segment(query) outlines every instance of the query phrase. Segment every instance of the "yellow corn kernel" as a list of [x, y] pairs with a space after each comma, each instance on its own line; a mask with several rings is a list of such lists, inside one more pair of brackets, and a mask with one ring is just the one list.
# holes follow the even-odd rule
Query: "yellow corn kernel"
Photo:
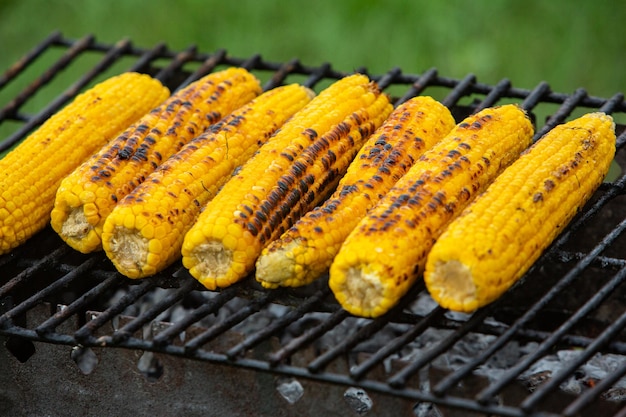
[[425, 150], [431, 147], [451, 131], [456, 123], [449, 110], [431, 97], [419, 96], [407, 101], [394, 110], [387, 120], [367, 141], [348, 168], [333, 195], [322, 204], [306, 214], [279, 238], [264, 248], [256, 264], [256, 279], [266, 288], [285, 286], [295, 287], [305, 285], [315, 280], [326, 272], [346, 237], [357, 224], [378, 201], [413, 164]]
[[486, 305], [498, 298], [522, 276], [590, 198], [605, 177], [615, 153], [615, 133], [613, 119], [603, 113], [591, 113], [554, 128], [535, 144], [497, 178], [484, 194], [478, 198], [454, 221], [448, 226], [433, 247], [427, 259], [424, 280], [433, 298], [443, 307], [458, 311], [469, 312]]
[[[189, 269], [191, 274], [209, 289], [228, 286], [242, 279], [253, 270], [256, 259], [265, 245], [280, 235], [302, 215], [323, 200], [335, 186], [367, 137], [377, 129], [392, 110], [388, 97], [380, 92], [377, 86], [364, 75], [356, 74], [341, 79], [325, 89], [304, 108], [293, 116], [242, 168], [240, 172], [229, 180], [201, 214], [196, 223], [185, 236], [182, 249], [183, 265]], [[239, 233], [233, 234], [232, 227], [239, 229]]]
[[0, 160], [0, 254], [8, 252], [45, 227], [49, 221], [55, 194], [62, 179], [106, 143], [169, 96], [169, 90], [157, 80], [145, 75], [131, 72], [112, 77], [100, 83], [76, 97], [71, 103], [48, 119], [44, 124]]
[[[194, 137], [199, 135], [225, 115], [256, 97], [261, 91], [259, 80], [243, 68], [230, 68], [208, 75], [177, 92], [100, 150], [63, 180], [56, 195], [51, 224], [53, 228], [68, 245], [81, 252], [86, 253], [101, 249], [101, 238], [103, 224], [117, 202], [129, 193], [170, 156], [179, 150]], [[84, 208], [89, 204], [95, 204], [97, 210], [88, 214]], [[89, 190], [89, 194], [80, 191]], [[76, 196], [80, 202], [76, 205]]]
[[346, 239], [330, 268], [329, 284], [339, 303], [348, 311], [356, 316], [373, 317], [382, 315], [398, 302], [423, 271], [427, 255], [432, 245], [447, 224], [487, 187], [504, 168], [512, 163], [532, 141], [533, 126], [523, 110], [515, 105], [511, 104], [484, 110], [467, 118], [456, 126], [447, 136], [422, 155], [411, 168], [368, 213]]
[[[130, 278], [142, 278], [162, 270], [179, 258], [184, 236], [194, 222], [201, 210], [230, 177], [233, 171], [251, 157], [262, 144], [294, 114], [306, 105], [314, 95], [313, 90], [293, 84], [272, 89], [236, 110], [195, 138], [163, 164], [132, 192], [119, 202], [104, 223], [102, 237], [103, 248], [119, 272]], [[234, 225], [227, 225], [226, 230], [237, 238], [241, 238], [241, 231]], [[143, 229], [150, 226], [155, 229], [154, 238], [145, 236]], [[162, 237], [155, 231], [162, 228]]]

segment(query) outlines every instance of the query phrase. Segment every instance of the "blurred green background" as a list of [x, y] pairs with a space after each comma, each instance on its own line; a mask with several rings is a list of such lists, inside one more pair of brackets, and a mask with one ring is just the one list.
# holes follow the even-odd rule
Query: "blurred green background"
[[[480, 82], [492, 84], [507, 76], [517, 88], [532, 88], [543, 80], [548, 81], [555, 91], [569, 93], [580, 87], [586, 88], [591, 95], [606, 97], [626, 90], [626, 7], [618, 1], [537, 0], [520, 1], [506, 0], [445, 1], [401, 0], [378, 1], [372, 0], [262, 1], [188, 0], [0, 0], [0, 73], [53, 31], [60, 30], [64, 36], [74, 39], [93, 33], [100, 42], [113, 43], [127, 36], [136, 46], [149, 48], [164, 40], [171, 49], [179, 50], [195, 44], [201, 52], [212, 52], [220, 48], [226, 48], [232, 56], [246, 57], [258, 52], [267, 60], [284, 61], [297, 57], [306, 65], [317, 65], [330, 61], [335, 69], [346, 71], [365, 66], [374, 75], [398, 66], [406, 73], [420, 73], [431, 67], [437, 67], [440, 75], [457, 78], [473, 72]], [[23, 87], [16, 83], [0, 90], [0, 107], [4, 106]], [[29, 106], [37, 107], [37, 100], [50, 100], [45, 95], [34, 98]], [[84, 71], [70, 67], [66, 70], [68, 80], [73, 79], [72, 71]], [[0, 125], [0, 141], [8, 130]]]

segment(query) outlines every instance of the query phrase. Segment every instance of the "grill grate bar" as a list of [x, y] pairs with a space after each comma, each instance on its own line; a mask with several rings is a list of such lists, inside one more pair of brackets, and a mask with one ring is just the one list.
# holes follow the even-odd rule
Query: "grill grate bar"
[[[166, 49], [165, 43], [158, 43], [154, 48], [147, 50], [141, 54], [139, 58], [131, 68], [129, 68], [129, 71], [138, 72], [147, 72], [149, 67], [150, 63], [154, 60], [159, 56], [163, 54]], [[132, 49], [132, 45], [133, 44], [129, 45], [129, 49]]]
[[290, 324], [301, 318], [305, 314], [310, 311], [330, 292], [328, 288], [324, 288], [305, 300], [295, 309], [291, 310], [270, 325], [250, 336], [240, 343], [227, 351], [226, 355], [229, 359], [233, 359], [242, 354], [245, 350], [250, 349], [279, 331], [285, 328]]
[[39, 77], [34, 82], [29, 85], [4, 107], [0, 111], [0, 121], [13, 114], [31, 97], [41, 88], [50, 82], [82, 52], [87, 49], [94, 39], [93, 35], [89, 35], [78, 41], [69, 49], [51, 66]]
[[175, 92], [178, 91], [204, 76], [204, 75], [208, 74], [218, 65], [225, 59], [226, 53], [225, 49], [221, 49], [206, 59], [199, 68], [190, 75], [176, 88]]
[[[562, 292], [574, 281], [580, 277], [582, 271], [590, 265], [593, 259], [601, 253], [626, 227], [626, 219], [619, 226], [607, 235], [605, 237], [600, 244], [595, 247], [585, 258], [581, 260], [565, 275], [537, 302], [521, 317], [501, 336], [495, 341], [493, 346], [501, 347], [511, 338], [518, 329], [524, 326], [537, 315], [539, 311], [545, 307], [548, 303]], [[498, 381], [490, 385], [479, 393], [477, 397], [479, 402], [484, 403], [491, 401], [502, 388], [516, 377], [518, 373], [507, 372], [498, 379]]]
[[131, 45], [127, 40], [119, 43], [106, 54], [99, 63], [81, 77], [77, 82], [72, 85], [42, 110], [33, 117], [19, 129], [7, 138], [0, 142], [0, 152], [5, 151], [24, 137], [35, 127], [40, 125], [73, 98], [76, 94], [96, 77], [114, 63], [117, 58]]
[[230, 329], [250, 316], [256, 313], [264, 306], [271, 302], [276, 295], [276, 292], [272, 291], [264, 296], [253, 301], [245, 307], [241, 309], [224, 320], [223, 322], [217, 323], [185, 344], [185, 352], [190, 353], [197, 351], [200, 347], [226, 331]]
[[585, 349], [575, 358], [570, 361], [539, 388], [530, 395], [520, 404], [520, 408], [527, 412], [533, 411], [537, 406], [539, 402], [556, 389], [558, 389], [559, 385], [575, 372], [578, 368], [591, 358], [595, 354], [607, 343], [617, 335], [626, 325], [626, 313], [623, 313], [616, 321], [607, 327], [594, 341], [594, 342]]
[[362, 363], [350, 370], [351, 377], [357, 380], [363, 378], [366, 373], [379, 363], [392, 354], [398, 351], [442, 318], [446, 310], [438, 306], [408, 331], [387, 344], [373, 355]]
[[580, 411], [589, 405], [604, 392], [609, 389], [615, 383], [626, 374], [626, 361], [623, 361], [616, 369], [601, 380], [597, 382], [595, 386], [584, 392], [564, 409], [562, 415], [565, 417], [573, 417], [579, 415]]
[[551, 91], [550, 87], [548, 83], [544, 81], [542, 81], [527, 95], [521, 105], [524, 110], [529, 111], [536, 107], [539, 102]]
[[389, 385], [395, 388], [401, 388], [405, 386], [409, 378], [414, 375], [417, 371], [425, 366], [435, 358], [447, 351], [462, 338], [471, 332], [487, 318], [493, 309], [495, 304], [489, 306], [478, 311], [472, 315], [470, 319], [461, 326], [453, 333], [444, 338], [436, 345], [422, 354], [419, 359], [412, 362], [407, 366], [388, 379]]
[[471, 85], [475, 84], [476, 78], [474, 74], [469, 74], [461, 80], [454, 88], [449, 94], [449, 95], [440, 102], [449, 108], [450, 108], [456, 104], [460, 98], [467, 94]]
[[505, 95], [511, 88], [511, 84], [510, 80], [505, 78], [498, 82], [494, 87], [485, 97], [475, 110], [477, 112], [484, 109], [495, 105], [499, 99]]
[[194, 323], [195, 323], [207, 316], [214, 313], [225, 304], [234, 298], [238, 293], [238, 287], [229, 287], [218, 293], [217, 296], [209, 300], [204, 304], [189, 313], [182, 319], [178, 321], [171, 326], [164, 330], [154, 337], [153, 342], [158, 346], [162, 346], [168, 343]]
[[194, 57], [197, 52], [197, 48], [194, 44], [185, 50], [177, 54], [171, 62], [157, 73], [154, 78], [160, 81], [164, 84], [167, 84], [167, 81], [172, 79], [174, 75], [184, 64], [188, 62]]
[[[74, 336], [78, 341], [83, 342], [88, 341], [95, 331], [111, 320], [117, 315], [121, 313], [123, 310], [149, 291], [154, 288], [156, 284], [155, 281], [147, 280], [133, 287], [110, 307], [104, 311], [100, 313], [96, 317], [89, 321], [78, 330], [75, 332]], [[117, 273], [114, 277], [118, 276]]]
[[320, 337], [334, 328], [340, 323], [351, 315], [346, 310], [340, 309], [332, 313], [330, 317], [323, 321], [318, 325], [310, 329], [299, 337], [293, 339], [286, 345], [279, 350], [269, 355], [269, 361], [272, 366], [276, 366], [281, 362], [292, 356], [295, 352], [309, 345]]
[[145, 311], [140, 315], [132, 320], [114, 333], [110, 342], [113, 344], [117, 344], [133, 335], [137, 331], [157, 317], [161, 313], [181, 299], [188, 293], [195, 288], [196, 282], [192, 280], [189, 280], [184, 283], [172, 293], [168, 295]]
[[63, 287], [67, 287], [72, 281], [79, 278], [95, 265], [96, 258], [91, 258], [84, 262], [68, 273], [40, 291], [36, 293], [24, 301], [5, 313], [0, 318], [0, 328], [7, 325], [16, 317], [29, 310]]
[[0, 298], [4, 297], [21, 285], [23, 284], [36, 273], [49, 266], [58, 262], [57, 260], [69, 252], [69, 247], [60, 246], [60, 247], [36, 262], [31, 266], [24, 270], [14, 277], [0, 288]]
[[57, 42], [62, 36], [60, 31], [54, 32], [28, 52], [0, 76], [0, 89], [4, 87], [9, 82], [23, 71], [53, 44]]
[[271, 77], [266, 83], [263, 88], [264, 91], [267, 91], [281, 85], [287, 77], [288, 75], [301, 68], [300, 62], [298, 59], [294, 59], [281, 66], [278, 70], [273, 73]]
[[378, 320], [371, 321], [353, 334], [345, 338], [342, 342], [320, 355], [310, 363], [307, 367], [310, 372], [315, 373], [319, 372], [340, 355], [348, 351], [367, 339], [387, 325], [388, 321], [392, 319], [402, 311], [411, 300], [413, 300], [417, 293], [425, 288], [423, 284], [415, 284], [408, 294], [391, 310]]
[[[623, 269], [609, 281], [573, 315], [546, 339], [532, 352], [507, 370], [508, 379], [507, 377], [500, 378], [502, 384], [509, 383], [529, 367], [537, 360], [548, 353], [564, 335], [578, 323], [582, 319], [592, 311], [596, 309], [626, 278], [626, 269]], [[485, 363], [495, 352], [501, 348], [500, 344], [494, 344], [477, 357], [472, 360], [455, 372], [451, 374], [438, 383], [432, 390], [435, 395], [442, 395], [460, 381], [479, 365]]]
[[572, 95], [567, 98], [555, 113], [551, 116], [549, 118], [542, 128], [534, 135], [533, 140], [534, 143], [555, 127], [564, 121], [587, 95], [586, 90], [579, 88]]
[[[114, 285], [120, 283], [120, 277], [116, 275], [113, 275], [100, 283], [81, 296], [35, 328], [35, 331], [40, 335], [52, 332], [62, 323], [84, 308], [86, 304], [92, 301]], [[84, 263], [90, 263], [92, 267], [96, 262], [97, 258], [92, 258]]]
[[408, 100], [420, 94], [437, 76], [437, 68], [431, 68], [422, 74], [413, 82], [411, 86], [406, 93], [397, 100], [395, 104], [398, 106]]

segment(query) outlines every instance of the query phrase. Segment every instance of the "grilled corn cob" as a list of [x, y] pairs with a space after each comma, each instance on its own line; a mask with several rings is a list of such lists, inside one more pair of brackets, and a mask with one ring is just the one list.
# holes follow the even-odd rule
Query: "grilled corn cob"
[[109, 78], [78, 96], [63, 109], [55, 114], [13, 150], [0, 160], [0, 254], [6, 253], [24, 242], [38, 231], [44, 228], [49, 221], [56, 191], [62, 179], [106, 143], [154, 107], [167, 98], [170, 91], [157, 80], [145, 75], [130, 72]]
[[491, 181], [529, 145], [532, 139], [533, 127], [523, 110], [511, 104], [484, 110], [467, 118], [453, 129], [448, 135], [420, 157], [412, 167], [362, 220], [345, 241], [330, 268], [329, 284], [337, 300], [346, 310], [355, 315], [369, 317], [381, 316], [397, 303], [423, 271], [428, 251], [447, 223], [462, 211], [472, 199], [483, 191]]
[[184, 267], [207, 288], [225, 287], [238, 281], [251, 272], [263, 246], [282, 234], [296, 219], [316, 205], [332, 190], [367, 137], [377, 129], [392, 110], [388, 97], [380, 92], [377, 86], [364, 75], [355, 74], [337, 81], [323, 91], [291, 119], [244, 165], [239, 173], [227, 182], [223, 188], [200, 215], [196, 223], [185, 236], [182, 250]]
[[57, 193], [51, 218], [51, 225], [64, 241], [78, 251], [86, 253], [101, 249], [101, 237], [104, 221], [118, 201], [128, 194], [163, 162], [193, 138], [227, 114], [254, 98], [261, 91], [259, 81], [243, 68], [230, 68], [206, 76], [176, 93], [100, 150], [63, 180]]
[[141, 184], [117, 204], [104, 223], [102, 238], [104, 250], [119, 272], [130, 278], [142, 278], [160, 271], [179, 258], [183, 239], [202, 208], [217, 192], [236, 168], [245, 162], [285, 121], [309, 102], [314, 94], [312, 90], [295, 84], [270, 90], [230, 114], [189, 143], [165, 162]]
[[462, 214], [448, 226], [433, 247], [427, 259], [424, 280], [433, 298], [443, 307], [464, 312], [470, 312], [495, 300], [519, 279], [588, 200], [606, 176], [615, 152], [615, 133], [612, 118], [604, 113], [592, 113], [554, 128], [535, 144], [497, 178], [487, 191], [466, 208]]
[[264, 248], [256, 264], [256, 278], [265, 288], [275, 288], [279, 286], [289, 286], [294, 287], [308, 284], [326, 272], [346, 237], [359, 221], [413, 164], [425, 150], [431, 147], [454, 127], [455, 121], [448, 109], [430, 97], [418, 96], [400, 105], [367, 141], [348, 168], [333, 195], [322, 204], [302, 217], [278, 239]]

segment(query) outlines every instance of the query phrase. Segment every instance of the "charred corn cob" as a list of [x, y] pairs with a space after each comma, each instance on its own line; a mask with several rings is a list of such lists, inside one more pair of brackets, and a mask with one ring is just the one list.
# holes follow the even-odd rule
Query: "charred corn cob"
[[431, 147], [451, 131], [455, 124], [454, 119], [447, 108], [430, 97], [418, 96], [400, 105], [367, 141], [348, 168], [333, 195], [322, 204], [302, 217], [278, 239], [264, 248], [256, 264], [256, 278], [265, 288], [275, 288], [279, 286], [299, 286], [308, 284], [326, 272], [346, 237], [359, 221], [413, 164], [425, 150]]
[[615, 153], [615, 133], [612, 118], [604, 113], [592, 113], [556, 127], [537, 142], [495, 180], [493, 184], [447, 227], [433, 247], [427, 259], [424, 280], [433, 298], [443, 307], [464, 312], [470, 312], [497, 299], [522, 276], [592, 195], [606, 175]]
[[156, 79], [136, 73], [125, 73], [110, 78], [79, 95], [63, 109], [51, 117], [12, 151], [0, 160], [0, 254], [6, 253], [24, 242], [35, 233], [44, 228], [49, 221], [56, 191], [62, 179], [106, 143], [168, 97], [170, 91]]
[[259, 82], [255, 77], [243, 68], [231, 68], [210, 74], [180, 90], [100, 150], [63, 180], [57, 193], [51, 217], [51, 225], [64, 241], [78, 251], [86, 253], [101, 249], [101, 235], [104, 222], [118, 201], [128, 194], [163, 162], [193, 138], [227, 114], [254, 98], [261, 90]]
[[230, 114], [189, 143], [165, 162], [141, 184], [117, 204], [104, 223], [102, 238], [104, 250], [119, 272], [130, 278], [142, 278], [160, 271], [179, 258], [184, 235], [192, 225], [201, 210], [223, 185], [237, 167], [243, 164], [285, 121], [309, 102], [314, 94], [312, 90], [295, 84], [270, 90]]
[[182, 249], [183, 263], [193, 276], [209, 289], [228, 286], [240, 280], [252, 271], [256, 260], [264, 246], [284, 232], [296, 219], [316, 205], [332, 190], [367, 137], [377, 129], [392, 110], [388, 97], [380, 92], [377, 86], [364, 75], [355, 74], [337, 81], [323, 91], [291, 119], [244, 165], [239, 173], [228, 181], [223, 188], [200, 215], [196, 223], [185, 236]]
[[467, 118], [455, 127], [448, 135], [420, 157], [407, 173], [389, 191], [348, 236], [330, 267], [329, 284], [339, 303], [348, 311], [355, 315], [369, 317], [381, 316], [397, 303], [423, 271], [428, 251], [447, 223], [464, 209], [507, 166], [531, 143], [533, 127], [523, 110], [514, 104], [484, 110]]

